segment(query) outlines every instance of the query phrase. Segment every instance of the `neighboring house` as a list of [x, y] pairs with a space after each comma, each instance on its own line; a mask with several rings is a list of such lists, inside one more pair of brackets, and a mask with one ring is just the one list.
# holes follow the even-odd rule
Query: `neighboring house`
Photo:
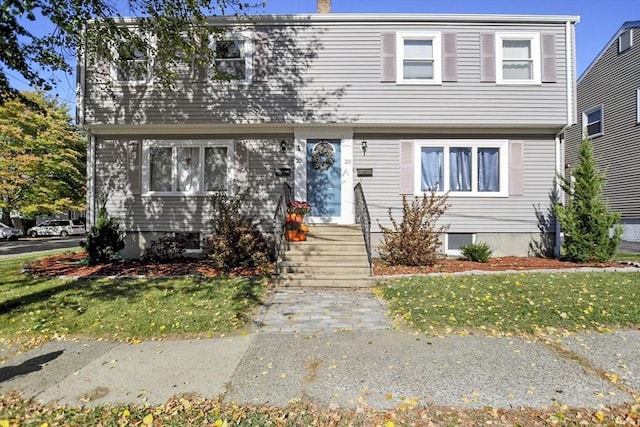
[[606, 183], [603, 193], [612, 210], [621, 213], [624, 226], [623, 240], [640, 241], [640, 28], [640, 21], [632, 21], [623, 24], [577, 81], [577, 103], [578, 123], [566, 131], [566, 160], [567, 172], [577, 161], [579, 144], [583, 138], [590, 138], [599, 169], [606, 174]]
[[[371, 216], [374, 241], [381, 239], [379, 224], [390, 225], [388, 210], [401, 219], [402, 195], [419, 196], [432, 188], [448, 192], [451, 206], [441, 220], [451, 226], [442, 243], [447, 253], [455, 254], [460, 245], [474, 241], [488, 242], [496, 255], [527, 255], [531, 241], [539, 238], [539, 221], [535, 210], [548, 211], [556, 172], [562, 165], [560, 132], [574, 121], [575, 64], [574, 35], [575, 16], [373, 14], [325, 14], [253, 17], [249, 20], [230, 17], [212, 17], [209, 24], [226, 28], [228, 36], [214, 64], [237, 77], [229, 81], [213, 81], [206, 70], [179, 70], [183, 78], [170, 90], [153, 81], [152, 59], [140, 54], [132, 60], [148, 64], [147, 73], [119, 73], [119, 64], [112, 64], [110, 87], [115, 97], [108, 95], [108, 83], [96, 77], [98, 69], [80, 69], [78, 120], [89, 136], [88, 223], [94, 223], [100, 193], [108, 193], [107, 211], [120, 220], [128, 238], [124, 256], [138, 257], [146, 244], [166, 232], [186, 233], [195, 246], [210, 229], [210, 195], [216, 191], [248, 191], [247, 209], [259, 220], [264, 231], [271, 231], [275, 209], [284, 181], [293, 186], [295, 199], [308, 200], [313, 206], [308, 222], [354, 224], [354, 185], [361, 181]], [[544, 231], [555, 235], [553, 222]]]

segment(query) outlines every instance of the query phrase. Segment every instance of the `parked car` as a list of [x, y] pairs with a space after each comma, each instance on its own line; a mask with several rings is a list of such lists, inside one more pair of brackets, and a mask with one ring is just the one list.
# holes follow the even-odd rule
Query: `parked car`
[[27, 230], [27, 234], [32, 237], [45, 236], [60, 236], [79, 235], [87, 233], [85, 226], [80, 220], [47, 220]]
[[0, 222], [0, 240], [16, 240], [23, 235], [23, 231], [19, 229], [6, 225]]

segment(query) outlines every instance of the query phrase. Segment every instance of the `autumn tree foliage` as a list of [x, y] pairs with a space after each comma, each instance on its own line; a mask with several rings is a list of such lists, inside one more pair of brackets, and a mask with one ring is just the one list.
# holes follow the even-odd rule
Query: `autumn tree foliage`
[[[208, 26], [203, 25], [209, 15], [241, 14], [264, 4], [260, 1], [250, 2], [239, 0], [132, 0], [124, 3], [104, 0], [61, 1], [48, 0], [4, 0], [0, 9], [0, 103], [20, 94], [10, 85], [9, 73], [18, 74], [33, 87], [46, 91], [52, 89], [56, 83], [53, 72], [60, 71], [70, 73], [73, 67], [68, 58], [75, 59], [80, 50], [99, 55], [101, 59], [110, 60], [119, 54], [118, 50], [125, 47], [131, 55], [137, 52], [148, 52], [158, 64], [174, 63], [178, 60], [197, 62], [211, 57], [213, 47], [208, 41]], [[168, 84], [172, 78], [170, 68], [161, 66], [156, 70], [156, 78]], [[122, 24], [124, 17], [140, 18], [137, 24], [140, 31], [131, 31]], [[31, 29], [45, 27], [53, 23], [54, 30], [43, 35], [37, 34]], [[148, 34], [153, 34], [156, 39], [150, 38]], [[196, 39], [207, 42], [195, 43]]]
[[563, 249], [566, 256], [569, 260], [580, 263], [608, 261], [614, 256], [621, 238], [622, 228], [619, 224], [620, 214], [611, 211], [601, 195], [605, 181], [605, 176], [597, 167], [590, 140], [584, 139], [579, 148], [579, 161], [576, 167], [569, 176], [559, 176], [560, 185], [565, 194], [566, 201], [564, 205], [558, 202], [554, 203], [553, 210], [564, 233]]
[[0, 105], [0, 209], [5, 223], [9, 223], [8, 218], [12, 212], [18, 212], [27, 217], [32, 217], [38, 214], [60, 213], [69, 210], [84, 210], [85, 202], [86, 151], [84, 137], [70, 121], [67, 107], [37, 92], [23, 92], [21, 98], [14, 98]]

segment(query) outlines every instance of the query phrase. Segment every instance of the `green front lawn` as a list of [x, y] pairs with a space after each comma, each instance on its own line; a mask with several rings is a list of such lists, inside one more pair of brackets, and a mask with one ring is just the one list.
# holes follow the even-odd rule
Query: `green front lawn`
[[264, 296], [264, 287], [261, 280], [241, 278], [124, 279], [120, 280], [103, 279], [97, 280], [90, 279], [72, 280], [34, 278], [22, 273], [22, 265], [34, 258], [20, 258], [0, 262], [0, 341], [7, 343], [15, 342], [20, 343], [45, 340], [60, 336], [80, 336], [130, 340], [198, 335], [209, 336], [227, 333], [244, 328]]
[[435, 333], [472, 332], [479, 329], [494, 334], [535, 333], [558, 329], [573, 331], [633, 327], [640, 324], [640, 273], [612, 273], [598, 272], [591, 273], [535, 274], [513, 274], [431, 277], [418, 276], [394, 279], [381, 283], [381, 293], [385, 299], [389, 300], [392, 313], [420, 331]]
[[[243, 278], [200, 278], [133, 280], [68, 280], [32, 278], [20, 272], [23, 264], [33, 259], [22, 258], [0, 262], [0, 341], [35, 344], [56, 336], [82, 336], [106, 339], [138, 340], [195, 335], [212, 336], [235, 331], [244, 328], [265, 295], [263, 281]], [[405, 277], [381, 282], [378, 290], [390, 303], [392, 312], [419, 330], [434, 334], [471, 332], [482, 330], [492, 334], [547, 333], [551, 330], [602, 330], [640, 325], [640, 275], [636, 273], [599, 273], [534, 274], [505, 274], [477, 276]], [[490, 408], [477, 410], [431, 408], [405, 403], [390, 411], [328, 409], [321, 406], [293, 404], [285, 408], [241, 406], [196, 398], [173, 399], [164, 405], [150, 406], [121, 405], [79, 409], [42, 405], [14, 394], [0, 396], [0, 425], [157, 425], [276, 425], [286, 418], [288, 425], [402, 425], [432, 423], [440, 425], [473, 425], [495, 423], [526, 425], [532, 421], [553, 424], [558, 420], [581, 420], [596, 424], [637, 417], [639, 406], [632, 404], [598, 410], [575, 410], [560, 406], [538, 411], [535, 416], [526, 408], [499, 412]]]

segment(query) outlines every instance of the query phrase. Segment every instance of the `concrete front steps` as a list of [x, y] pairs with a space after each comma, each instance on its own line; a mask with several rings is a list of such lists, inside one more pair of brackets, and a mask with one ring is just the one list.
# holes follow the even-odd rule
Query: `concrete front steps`
[[371, 275], [364, 242], [360, 225], [322, 225], [309, 225], [309, 230], [306, 241], [298, 242], [290, 242], [290, 250], [286, 252], [286, 260], [282, 262], [282, 271], [275, 281], [278, 286], [289, 287], [371, 287], [375, 285], [376, 281]]

